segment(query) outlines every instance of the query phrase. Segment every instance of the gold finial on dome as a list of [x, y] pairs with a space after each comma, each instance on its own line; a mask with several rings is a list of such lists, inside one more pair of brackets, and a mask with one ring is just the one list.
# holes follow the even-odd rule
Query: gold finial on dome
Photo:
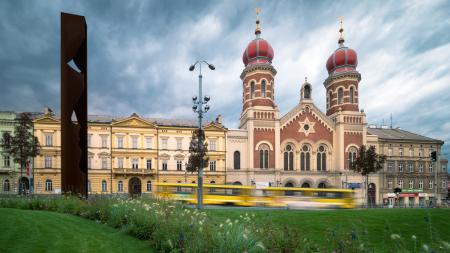
[[344, 32], [343, 25], [343, 21], [344, 17], [342, 16], [339, 17], [340, 21], [340, 27], [339, 31], [340, 35], [338, 42], [342, 47], [343, 45], [343, 44], [345, 40], [344, 41], [343, 30]]
[[259, 23], [260, 25], [259, 15], [261, 12], [261, 8], [256, 8], [256, 25], [255, 34], [258, 36], [261, 32], [260, 26]]

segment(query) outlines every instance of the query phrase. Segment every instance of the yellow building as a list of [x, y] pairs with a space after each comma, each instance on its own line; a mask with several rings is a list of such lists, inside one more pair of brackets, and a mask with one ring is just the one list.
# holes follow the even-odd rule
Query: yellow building
[[[117, 117], [90, 115], [88, 126], [88, 191], [92, 194], [130, 194], [151, 193], [155, 188], [155, 182], [197, 182], [197, 174], [186, 173], [185, 167], [189, 156], [189, 145], [193, 132], [197, 126], [195, 120], [183, 120], [143, 118], [134, 113], [128, 117]], [[34, 120], [34, 133], [42, 146], [40, 155], [36, 157], [34, 163], [35, 193], [40, 194], [59, 193], [61, 188], [61, 169], [60, 122], [58, 118], [51, 114], [47, 113]], [[220, 116], [216, 121], [204, 124], [209, 150], [208, 154], [210, 161], [204, 173], [204, 183], [225, 184], [225, 171], [226, 129], [221, 123]]]

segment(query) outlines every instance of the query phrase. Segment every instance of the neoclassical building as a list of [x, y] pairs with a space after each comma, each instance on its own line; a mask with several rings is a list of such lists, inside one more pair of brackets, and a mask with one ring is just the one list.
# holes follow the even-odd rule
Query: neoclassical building
[[[399, 185], [410, 190], [408, 195], [400, 196], [404, 205], [424, 203], [438, 194], [439, 199], [442, 186], [446, 185], [443, 172], [436, 176], [437, 169], [433, 169], [434, 164], [429, 157], [430, 151], [437, 150], [439, 154], [443, 141], [425, 137], [399, 129], [368, 127], [365, 111], [359, 109], [359, 94], [361, 74], [357, 69], [358, 60], [356, 51], [346, 46], [341, 26], [337, 49], [329, 57], [325, 64], [328, 75], [323, 83], [326, 90], [326, 111], [322, 112], [314, 103], [313, 94], [313, 85], [305, 79], [298, 92], [293, 89], [292, 94], [299, 94], [299, 103], [288, 112], [281, 114], [275, 101], [276, 83], [275, 79], [277, 71], [272, 62], [274, 51], [269, 42], [261, 37], [261, 30], [257, 19], [255, 33], [256, 37], [248, 44], [243, 54], [244, 68], [240, 76], [242, 83], [242, 111], [240, 117], [239, 129], [227, 131], [227, 183], [239, 185], [260, 185], [293, 187], [344, 188], [355, 188], [357, 197], [362, 201], [364, 194], [364, 178], [349, 169], [351, 163], [356, 159], [357, 151], [361, 145], [374, 145], [380, 154], [390, 154], [384, 171], [370, 176], [367, 195], [374, 204], [391, 201], [393, 189]], [[404, 153], [410, 152], [407, 159], [397, 153], [403, 144]], [[414, 167], [406, 172], [406, 166], [399, 170], [398, 167], [406, 163]], [[434, 192], [433, 187], [438, 187], [440, 191]], [[427, 171], [424, 166], [430, 166]]]
[[[155, 190], [156, 182], [183, 183], [195, 183], [198, 175], [186, 172], [185, 168], [189, 155], [189, 145], [193, 132], [197, 126], [195, 120], [159, 119], [141, 117], [134, 113], [128, 117], [118, 117], [95, 115], [88, 115], [88, 193], [93, 194], [133, 194], [150, 193]], [[60, 193], [61, 189], [61, 124], [58, 117], [48, 111], [34, 120], [34, 134], [39, 140], [41, 147], [40, 153], [34, 160], [34, 193], [41, 194], [49, 194]], [[216, 121], [204, 123], [204, 127], [209, 148], [209, 163], [205, 169], [204, 183], [225, 184], [225, 161], [226, 129], [221, 122], [221, 117], [217, 117]]]

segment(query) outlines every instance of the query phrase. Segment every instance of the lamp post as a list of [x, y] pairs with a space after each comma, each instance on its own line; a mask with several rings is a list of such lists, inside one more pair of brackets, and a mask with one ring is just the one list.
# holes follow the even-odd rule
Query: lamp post
[[[201, 67], [202, 63], [207, 64], [210, 70], [215, 70], [215, 66], [203, 60], [199, 60], [189, 67], [189, 71], [193, 71], [196, 65], [200, 66], [199, 67], [199, 88], [198, 97], [194, 95], [192, 99], [194, 104], [192, 108], [194, 112], [198, 113], [198, 129], [199, 127], [198, 136], [198, 148], [199, 154], [202, 154], [203, 145], [202, 132], [202, 122], [203, 114], [209, 110], [209, 105], [206, 105], [210, 98], [211, 97], [207, 96], [203, 97], [202, 92], [202, 78]], [[198, 181], [197, 202], [197, 208], [200, 209], [203, 207], [203, 156], [200, 157], [200, 162], [198, 170]]]

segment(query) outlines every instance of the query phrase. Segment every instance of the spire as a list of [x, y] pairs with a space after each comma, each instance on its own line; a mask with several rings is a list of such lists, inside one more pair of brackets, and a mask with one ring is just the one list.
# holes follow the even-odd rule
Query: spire
[[261, 34], [261, 30], [259, 24], [260, 24], [259, 15], [260, 11], [261, 13], [261, 8], [256, 8], [256, 25], [255, 34], [258, 39], [260, 34]]
[[340, 27], [339, 31], [340, 35], [338, 42], [341, 47], [342, 47], [345, 40], [344, 41], [343, 33], [344, 29], [343, 28], [343, 21], [344, 17], [340, 16], [342, 17], [339, 17], [340, 21]]

